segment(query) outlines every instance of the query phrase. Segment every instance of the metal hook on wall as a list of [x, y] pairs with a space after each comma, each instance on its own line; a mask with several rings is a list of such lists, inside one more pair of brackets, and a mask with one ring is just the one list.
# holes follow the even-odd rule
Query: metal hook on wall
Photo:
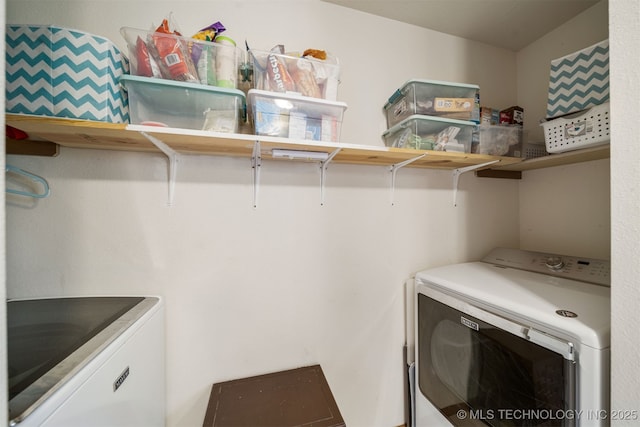
[[38, 183], [43, 186], [43, 191], [40, 193], [36, 193], [31, 191], [6, 188], [6, 192], [8, 193], [26, 196], [36, 198], [44, 198], [49, 196], [50, 190], [49, 186], [46, 180], [39, 176], [14, 166], [7, 164], [5, 166], [5, 171], [19, 175], [25, 177], [34, 182]]

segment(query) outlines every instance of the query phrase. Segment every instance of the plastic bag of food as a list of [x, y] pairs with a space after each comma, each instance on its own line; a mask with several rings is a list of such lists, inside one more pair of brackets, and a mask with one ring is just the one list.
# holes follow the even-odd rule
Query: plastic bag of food
[[298, 59], [289, 59], [287, 62], [289, 72], [295, 84], [296, 90], [304, 96], [319, 98], [323, 97], [322, 96], [319, 85], [318, 85], [311, 62], [303, 58]]
[[314, 49], [308, 49], [303, 52], [303, 57], [308, 60], [313, 70], [313, 74], [323, 98], [330, 100], [336, 100], [339, 81], [339, 64], [337, 58], [326, 51]]
[[137, 75], [147, 77], [154, 77], [158, 78], [162, 77], [161, 73], [156, 61], [149, 52], [147, 45], [143, 39], [139, 35], [136, 40], [135, 56], [137, 65]]
[[337, 58], [323, 50], [315, 49], [307, 49], [302, 53], [287, 53], [287, 56], [302, 58], [293, 62], [290, 58], [288, 62], [289, 71], [296, 84], [297, 91], [307, 96], [332, 100], [337, 100], [337, 89], [339, 81], [339, 67]]
[[[195, 42], [190, 44], [190, 55], [194, 65], [195, 65], [200, 83], [211, 85], [217, 85], [216, 66], [216, 47], [214, 46]], [[202, 29], [192, 36], [193, 39], [208, 42], [213, 42], [218, 35], [225, 31], [225, 27], [219, 22], [216, 22]]]
[[[149, 50], [157, 55], [159, 65], [162, 73], [165, 78], [182, 81], [193, 82], [198, 82], [194, 68], [190, 58], [187, 54], [188, 50], [184, 47], [180, 32], [170, 30], [169, 19], [164, 19], [161, 25], [157, 27], [155, 31], [151, 36], [152, 44], [148, 43]], [[153, 44], [153, 50], [150, 48]]]
[[296, 86], [289, 72], [286, 64], [281, 55], [284, 55], [284, 48], [281, 44], [272, 49], [267, 57], [267, 61], [266, 65], [269, 91], [281, 92], [296, 91]]

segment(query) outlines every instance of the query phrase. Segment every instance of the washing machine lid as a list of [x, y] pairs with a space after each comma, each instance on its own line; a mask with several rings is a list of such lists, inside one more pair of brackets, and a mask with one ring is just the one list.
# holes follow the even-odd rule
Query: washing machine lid
[[[533, 327], [540, 325], [558, 333], [573, 337], [583, 344], [596, 349], [608, 348], [610, 344], [610, 288], [589, 283], [483, 262], [470, 262], [439, 267], [419, 272], [415, 276], [418, 293], [421, 286], [434, 287], [504, 317], [527, 321]], [[573, 313], [578, 317], [568, 317]]]
[[18, 423], [72, 376], [76, 370], [84, 366], [107, 345], [131, 325], [156, 303], [156, 298], [131, 296], [80, 297], [12, 300], [7, 302], [7, 329], [9, 401], [9, 414], [12, 425]]

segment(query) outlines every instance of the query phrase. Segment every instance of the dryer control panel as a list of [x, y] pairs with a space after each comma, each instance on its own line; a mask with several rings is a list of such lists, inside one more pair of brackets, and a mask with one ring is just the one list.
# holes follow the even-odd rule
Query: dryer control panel
[[584, 258], [572, 256], [507, 248], [496, 248], [487, 255], [481, 261], [501, 266], [536, 272], [564, 278], [606, 286], [610, 286], [611, 276], [610, 261], [590, 258]]

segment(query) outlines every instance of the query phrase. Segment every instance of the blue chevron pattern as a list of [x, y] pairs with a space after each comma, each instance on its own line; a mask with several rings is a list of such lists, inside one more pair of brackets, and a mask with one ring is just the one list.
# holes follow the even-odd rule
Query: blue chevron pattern
[[597, 44], [561, 58], [551, 61], [547, 111], [546, 115], [548, 119], [557, 117], [580, 111], [609, 101], [609, 44], [607, 39]]
[[6, 112], [53, 116], [122, 123], [129, 122], [128, 100], [119, 83], [120, 76], [129, 72], [128, 59], [108, 39], [75, 30], [51, 26], [6, 25]]

